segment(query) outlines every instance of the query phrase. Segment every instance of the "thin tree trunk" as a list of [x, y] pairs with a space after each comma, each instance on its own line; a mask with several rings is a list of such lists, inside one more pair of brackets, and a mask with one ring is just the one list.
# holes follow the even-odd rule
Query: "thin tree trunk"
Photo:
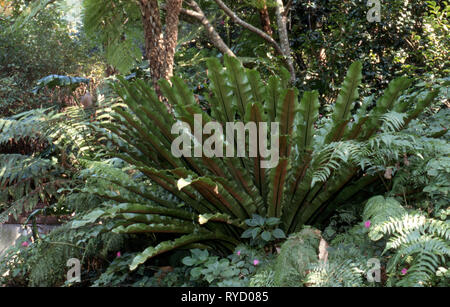
[[230, 17], [233, 22], [240, 25], [250, 31], [256, 34], [271, 44], [275, 49], [276, 53], [282, 56], [285, 63], [290, 73], [291, 77], [291, 83], [295, 82], [296, 76], [293, 60], [291, 53], [288, 36], [286, 24], [286, 18], [283, 4], [283, 0], [276, 0], [276, 8], [277, 22], [280, 40], [280, 45], [269, 35], [266, 32], [259, 29], [239, 18], [236, 13], [231, 10], [222, 0], [214, 0], [221, 9]]
[[239, 18], [237, 14], [234, 12], [228, 7], [225, 4], [222, 0], [215, 0], [215, 1], [220, 8], [230, 17], [232, 21], [250, 31], [256, 34], [268, 42], [274, 47], [276, 52], [281, 55], [284, 55], [280, 46], [273, 38], [263, 31], [250, 24]]
[[275, 13], [277, 17], [277, 21], [280, 44], [282, 51], [283, 55], [285, 56], [288, 68], [291, 75], [291, 83], [295, 82], [296, 76], [290, 46], [287, 29], [286, 14], [282, 0], [276, 0], [276, 8]]
[[188, 1], [188, 3], [193, 10], [182, 9], [182, 13], [192, 17], [198, 20], [203, 26], [210, 41], [222, 54], [226, 54], [233, 57], [236, 57], [232, 50], [230, 49], [220, 36], [215, 29], [211, 24], [198, 4], [193, 0]]
[[262, 0], [262, 8], [259, 10], [261, 25], [262, 28], [268, 35], [273, 36], [273, 31], [271, 25], [270, 17], [269, 12], [267, 6], [266, 0]]

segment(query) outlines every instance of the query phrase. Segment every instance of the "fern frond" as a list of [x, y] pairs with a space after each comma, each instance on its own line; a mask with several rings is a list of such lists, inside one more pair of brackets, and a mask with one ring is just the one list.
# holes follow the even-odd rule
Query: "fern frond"
[[[388, 283], [394, 283], [397, 277], [396, 271], [401, 264], [406, 272], [401, 274], [405, 275], [396, 284], [400, 286], [426, 286], [434, 277], [438, 269], [442, 264], [446, 264], [450, 256], [450, 225], [449, 221], [442, 221], [430, 218], [420, 214], [408, 214], [401, 206], [398, 202], [391, 198], [385, 199], [381, 196], [370, 199], [364, 210], [364, 218], [370, 218], [374, 225], [370, 227], [369, 236], [372, 240], [378, 240], [385, 235], [389, 238], [384, 252], [390, 251], [394, 253], [390, 259], [387, 266], [387, 270], [390, 275]], [[405, 269], [407, 265], [409, 269]]]
[[379, 118], [382, 122], [381, 130], [384, 132], [395, 132], [400, 130], [404, 127], [405, 123], [405, 119], [407, 115], [404, 113], [398, 113], [394, 111], [393, 111], [386, 113]]
[[364, 271], [359, 268], [357, 264], [350, 259], [348, 259], [341, 262], [330, 261], [325, 263], [321, 262], [311, 267], [311, 270], [305, 279], [305, 284], [314, 287], [359, 287], [364, 286], [363, 278], [364, 276]]

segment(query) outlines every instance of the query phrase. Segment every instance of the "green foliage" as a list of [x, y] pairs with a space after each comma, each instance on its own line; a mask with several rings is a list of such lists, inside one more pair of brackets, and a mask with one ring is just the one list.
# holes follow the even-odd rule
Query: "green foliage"
[[[332, 287], [365, 286], [421, 286], [446, 285], [445, 277], [447, 273], [449, 239], [448, 221], [433, 219], [414, 212], [409, 213], [393, 198], [385, 198], [381, 196], [375, 196], [368, 201], [363, 212], [363, 223], [359, 223], [351, 228], [346, 228], [332, 240], [328, 249], [328, 260], [314, 263], [310, 266], [310, 271], [303, 282], [309, 286], [328, 286]], [[382, 279], [380, 284], [367, 282], [366, 275], [371, 267], [370, 261], [373, 257], [381, 262]], [[329, 227], [335, 227], [336, 223], [331, 223]], [[387, 273], [387, 280], [384, 276], [383, 272]]]
[[[125, 235], [110, 233], [105, 225], [98, 224], [72, 229], [70, 222], [55, 228], [48, 235], [38, 234], [32, 238], [26, 237], [17, 241], [16, 246], [5, 253], [0, 269], [0, 275], [5, 277], [0, 284], [5, 284], [35, 286], [72, 286], [66, 282], [67, 260], [71, 258], [79, 258], [82, 265], [82, 280], [84, 285], [99, 278], [99, 283], [103, 282], [106, 276], [100, 276], [101, 267], [109, 263], [112, 255], [116, 256], [117, 252], [123, 249], [129, 238]], [[61, 198], [54, 206], [58, 208], [64, 208], [63, 213], [71, 213], [82, 216], [101, 203], [101, 199], [96, 199], [89, 195], [75, 191]], [[26, 248], [20, 245], [24, 240], [33, 241]], [[90, 207], [83, 208], [80, 204]], [[124, 256], [130, 257], [126, 253]]]
[[[72, 215], [71, 221], [47, 236], [37, 236], [28, 249], [18, 245], [10, 250], [0, 266], [1, 283], [21, 285], [64, 285], [65, 261], [72, 256], [83, 259], [83, 274], [97, 286], [184, 286], [201, 285], [224, 286], [374, 286], [364, 280], [369, 257], [379, 257], [387, 263], [388, 285], [448, 285], [449, 232], [448, 228], [450, 167], [448, 141], [448, 78], [439, 78], [448, 74], [448, 3], [394, 0], [383, 5], [382, 23], [367, 23], [365, 6], [355, 1], [295, 1], [288, 19], [295, 61], [305, 80], [296, 80], [298, 88], [288, 88], [284, 71], [279, 69], [279, 59], [268, 52], [266, 43], [250, 32], [233, 25], [212, 1], [198, 1], [212, 24], [243, 63], [225, 56], [223, 67], [217, 59], [206, 59], [216, 55], [199, 25], [182, 24], [175, 69], [182, 77], [159, 83], [165, 100], [173, 107], [170, 115], [145, 80], [148, 76], [146, 67], [133, 68], [142, 61], [142, 33], [140, 9], [135, 2], [83, 0], [85, 30], [102, 48], [110, 64], [129, 75], [114, 86], [120, 101], [111, 92], [99, 95], [99, 103], [118, 102], [98, 117], [100, 124], [86, 121], [91, 112], [72, 107], [60, 114], [41, 109], [0, 120], [0, 222], [42, 204], [47, 208], [33, 212]], [[14, 0], [14, 14], [0, 17], [0, 112], [11, 114], [51, 101], [47, 87], [74, 86], [88, 79], [74, 79], [61, 75], [89, 75], [87, 55], [95, 55], [97, 51], [88, 51], [83, 32], [68, 34], [67, 26], [53, 5], [42, 11], [49, 1], [35, 1], [26, 9], [22, 0]], [[192, 129], [195, 124], [193, 114], [201, 114], [203, 122], [280, 122], [280, 161], [273, 169], [264, 169], [259, 164], [264, 158], [173, 157], [169, 149], [175, 137], [171, 133], [172, 124], [183, 120]], [[183, 259], [184, 266], [169, 271], [148, 265], [148, 258], [159, 264], [163, 254], [177, 249], [191, 249], [191, 255]], [[319, 233], [302, 225], [325, 221], [338, 208], [323, 234], [331, 243], [326, 261], [318, 261]], [[227, 3], [249, 22], [257, 25], [261, 0]], [[338, 207], [351, 201], [355, 203], [384, 189], [388, 194], [369, 199], [363, 211], [363, 223], [354, 226], [358, 213]], [[238, 244], [244, 242], [260, 248], [273, 246], [290, 233], [275, 263], [259, 252]], [[402, 72], [425, 79], [414, 86], [406, 77], [387, 82]], [[44, 90], [34, 97], [28, 92], [37, 83], [36, 91]], [[117, 258], [117, 250], [130, 250]], [[360, 99], [359, 92], [373, 95]], [[345, 79], [343, 68], [350, 66]], [[235, 250], [227, 259], [221, 257]]]
[[381, 260], [380, 257], [385, 244], [383, 240], [374, 243], [367, 237], [368, 229], [359, 223], [351, 228], [344, 231], [339, 234], [330, 242], [330, 246], [327, 248], [328, 256], [326, 261], [320, 261], [311, 265], [311, 269], [306, 277], [304, 282], [310, 286], [317, 287], [354, 287], [377, 286], [378, 283], [368, 282], [367, 278], [368, 270], [372, 268], [369, 261], [372, 258]]
[[[87, 266], [88, 261], [100, 263], [104, 262], [109, 253], [114, 253], [119, 250], [124, 245], [125, 237], [119, 235], [103, 232], [99, 229], [84, 229], [76, 231], [70, 231], [68, 227], [61, 227], [54, 230], [47, 236], [40, 239], [34, 248], [35, 255], [27, 261], [31, 266], [30, 271], [29, 284], [32, 286], [43, 286], [62, 285], [66, 282], [67, 260], [71, 258], [77, 258], [81, 260], [83, 264]], [[86, 271], [89, 268], [85, 267]]]
[[26, 247], [21, 245], [25, 242], [29, 243], [28, 242], [29, 237], [21, 237], [16, 240], [15, 245], [10, 247], [10, 248], [0, 255], [0, 286], [27, 286], [27, 278], [30, 265], [27, 261], [33, 252], [31, 248]]
[[303, 286], [303, 282], [312, 263], [318, 262], [318, 257], [319, 243], [321, 238], [320, 231], [307, 227], [298, 233], [290, 235], [287, 240], [283, 244], [274, 266], [274, 284], [277, 286], [283, 286], [298, 287]]
[[[222, 258], [205, 249], [191, 248], [189, 255], [181, 259], [181, 263], [176, 263], [176, 265], [182, 264], [184, 266], [177, 266], [173, 267], [169, 266], [162, 267], [148, 266], [142, 265], [135, 271], [130, 272], [128, 267], [135, 255], [134, 253], [128, 253], [115, 258], [108, 266], [105, 272], [94, 282], [93, 286], [122, 286], [126, 285], [139, 286], [165, 287], [172, 286], [186, 286], [191, 287], [208, 286], [233, 287], [249, 286], [249, 284], [257, 272], [266, 272], [272, 260], [260, 252], [243, 245], [237, 247], [233, 254], [226, 258]], [[153, 275], [152, 271], [157, 271]], [[267, 283], [271, 281], [263, 280]]]
[[127, 73], [142, 60], [142, 52], [139, 45], [143, 43], [142, 37], [143, 37], [141, 14], [139, 7], [136, 3], [128, 1], [111, 1], [107, 2], [99, 0], [88, 0], [83, 2], [84, 13], [83, 20], [84, 28], [86, 32], [91, 38], [99, 43], [104, 49], [107, 61], [122, 73]]
[[242, 233], [241, 238], [252, 238], [255, 245], [263, 246], [274, 240], [282, 239], [286, 237], [282, 229], [275, 227], [281, 222], [280, 219], [273, 217], [268, 218], [264, 218], [256, 214], [252, 214], [252, 219], [245, 220], [245, 223], [250, 227]]
[[[211, 106], [211, 116], [203, 112], [196, 103], [193, 94], [179, 78], [174, 77], [171, 84], [164, 80], [160, 82], [161, 89], [173, 109], [176, 119], [186, 122], [193, 131], [195, 114], [202, 114], [204, 124], [215, 119], [222, 123], [238, 120], [264, 122], [271, 118], [280, 123], [280, 160], [277, 166], [271, 169], [260, 168], [262, 157], [250, 158], [245, 157], [233, 158], [197, 157], [174, 158], [169, 150], [175, 138], [170, 132], [175, 120], [166, 110], [146, 83], [139, 79], [131, 83], [121, 79], [115, 89], [127, 105], [114, 106], [110, 116], [115, 123], [104, 123], [96, 130], [117, 148], [108, 154], [124, 161], [146, 180], [166, 191], [163, 195], [124, 179], [104, 178], [121, 189], [116, 191], [103, 187], [92, 186], [91, 193], [121, 203], [95, 217], [114, 220], [113, 233], [172, 233], [172, 239], [149, 247], [136, 257], [130, 266], [133, 270], [148, 259], [177, 248], [201, 241], [212, 242], [220, 250], [232, 250], [241, 238], [241, 233], [249, 227], [243, 222], [254, 214], [281, 219], [281, 229], [286, 233], [291, 233], [307, 222], [312, 222], [318, 212], [344, 191], [339, 201], [344, 201], [370, 182], [358, 173], [358, 164], [364, 167], [370, 164], [377, 149], [392, 146], [395, 154], [411, 144], [400, 134], [376, 133], [386, 123], [391, 123], [389, 131], [403, 129], [397, 116], [383, 116], [396, 108], [396, 102], [409, 82], [402, 78], [393, 82], [379, 101], [379, 105], [355, 121], [349, 122], [360, 79], [361, 65], [356, 64], [351, 67], [335, 108], [336, 116], [330, 118], [326, 127], [340, 127], [322, 129], [317, 137], [312, 137], [312, 127], [317, 116], [317, 94], [306, 92], [298, 107], [296, 90], [283, 88], [283, 79], [272, 77], [268, 87], [263, 86], [256, 71], [244, 68], [236, 59], [225, 57], [225, 68], [215, 59], [208, 60], [212, 96], [208, 99]], [[405, 121], [418, 116], [415, 108], [400, 117]], [[355, 180], [345, 190], [345, 185], [351, 179]]]
[[98, 56], [91, 48], [83, 33], [71, 28], [62, 16], [61, 11], [56, 8], [54, 3], [49, 5], [45, 9], [41, 9], [40, 4], [49, 1], [34, 1], [30, 12], [23, 0], [13, 0], [10, 5], [15, 8], [13, 13], [4, 15], [0, 12], [0, 114], [4, 115], [16, 114], [33, 108], [53, 106], [55, 102], [63, 104], [63, 97], [59, 96], [59, 91], [46, 90], [35, 96], [32, 92], [35, 82], [41, 78], [52, 74], [63, 75], [97, 75], [96, 69], [101, 66]]
[[55, 75], [50, 75], [45, 77], [38, 80], [35, 88], [31, 91], [36, 94], [42, 89], [46, 87], [51, 89], [57, 87], [69, 87], [72, 91], [76, 89], [81, 83], [89, 84], [89, 79], [79, 77], [75, 77]]
[[311, 271], [307, 276], [304, 282], [310, 286], [321, 287], [357, 287], [363, 285], [363, 271], [350, 259], [339, 262], [332, 261], [325, 263], [327, 264], [322, 263], [313, 267]]
[[324, 239], [328, 242], [335, 238], [337, 234], [345, 232], [349, 230], [358, 219], [358, 217], [354, 210], [350, 210], [347, 208], [340, 208], [336, 210], [334, 215], [329, 218], [328, 224], [323, 231], [322, 235]]
[[[25, 13], [20, 14], [12, 25], [10, 29], [10, 31], [16, 31], [23, 27], [26, 24], [34, 17], [38, 15], [40, 11], [47, 7], [50, 3], [55, 1], [49, 0], [41, 0], [43, 1], [38, 1], [32, 2], [28, 8], [27, 7], [27, 12]], [[19, 4], [17, 0], [15, 5]]]
[[130, 278], [130, 273], [128, 269], [128, 265], [134, 255], [128, 253], [116, 258], [110, 263], [105, 271], [93, 282], [92, 287], [113, 287], [121, 285], [124, 285], [126, 281]]
[[50, 119], [55, 115], [52, 112], [48, 113], [44, 110], [37, 110], [20, 114], [9, 119], [0, 119], [0, 129], [1, 133], [0, 142], [0, 159], [1, 163], [0, 176], [0, 223], [5, 223], [11, 214], [16, 218], [23, 211], [30, 211], [37, 205], [38, 201], [44, 202], [56, 194], [56, 190], [63, 184], [64, 179], [60, 177], [63, 172], [55, 159], [44, 155], [48, 145], [47, 136], [41, 132], [46, 125], [50, 123]]
[[164, 267], [142, 266], [135, 271], [130, 272], [129, 268], [129, 264], [135, 256], [135, 253], [126, 253], [117, 257], [108, 265], [106, 270], [93, 282], [92, 287], [114, 287], [118, 286], [147, 287], [152, 287], [193, 286], [193, 283], [189, 281], [188, 268], [186, 267]]
[[[411, 122], [410, 127], [405, 132], [417, 136], [417, 144], [422, 148], [419, 153], [405, 155], [397, 160], [398, 165], [395, 168], [395, 175], [390, 186], [390, 195], [401, 195], [407, 204], [425, 210], [435, 217], [439, 217], [441, 211], [447, 207], [450, 200], [449, 192], [450, 186], [449, 160], [448, 157], [450, 153], [448, 127], [449, 113], [447, 108], [442, 109], [436, 105], [437, 113], [424, 114], [417, 119]], [[444, 93], [446, 90], [444, 85], [441, 92]]]
[[254, 287], [271, 287], [275, 286], [274, 281], [274, 272], [272, 267], [268, 265], [265, 269], [259, 270], [250, 278], [249, 286]]
[[[364, 209], [363, 215], [363, 220], [368, 221], [374, 224], [378, 224], [379, 223], [387, 220], [391, 217], [396, 218], [401, 216], [407, 212], [394, 198], [388, 198], [386, 199], [382, 196], [376, 196], [369, 199]], [[371, 239], [376, 240], [381, 239], [381, 236], [376, 236], [372, 230], [370, 233]]]
[[93, 134], [87, 129], [89, 114], [79, 107], [73, 107], [60, 114], [48, 109], [37, 109], [18, 114], [9, 118], [0, 119], [0, 223], [6, 222], [10, 216], [16, 218], [24, 212], [30, 213], [38, 204], [47, 207], [57, 203], [59, 197], [58, 193], [59, 189], [68, 187], [77, 181], [71, 179], [80, 164], [80, 160], [92, 156], [91, 151], [96, 142]]
[[[424, 214], [416, 213], [406, 213], [399, 203], [392, 199], [388, 199], [383, 203], [379, 196], [377, 201], [372, 201], [367, 204], [365, 209], [375, 222], [370, 228], [369, 237], [373, 240], [378, 240], [384, 236], [388, 238], [385, 251], [393, 251], [394, 254], [389, 261], [387, 267], [387, 271], [389, 275], [388, 285], [407, 286], [426, 286], [431, 285], [438, 279], [437, 272], [447, 269], [450, 253], [450, 225], [448, 220], [439, 220], [431, 218], [427, 218]], [[385, 214], [386, 210], [389, 210], [395, 214], [388, 218]]]
[[321, 94], [322, 111], [328, 116], [329, 105], [337, 95], [337, 85], [341, 82], [344, 75], [344, 69], [357, 59], [364, 64], [363, 79], [364, 85], [361, 91], [364, 95], [377, 94], [387, 86], [389, 81], [400, 75], [406, 75], [423, 79], [424, 74], [434, 77], [444, 77], [448, 75], [449, 63], [448, 12], [450, 8], [448, 1], [396, 0], [383, 2], [381, 6], [381, 22], [367, 22], [368, 5], [366, 1], [313, 0], [311, 1], [293, 1], [290, 17], [290, 42], [302, 79], [298, 82], [301, 87], [310, 90], [318, 90]]
[[[438, 76], [444, 76], [448, 75], [450, 66], [448, 50], [450, 44], [450, 40], [448, 35], [450, 6], [448, 1], [426, 1], [427, 10], [423, 19], [422, 32], [416, 31], [412, 33], [412, 43], [416, 48], [414, 56], [420, 59], [422, 63], [426, 64], [427, 73]], [[417, 69], [418, 64], [405, 64], [405, 70], [410, 70]]]
[[359, 216], [350, 208], [345, 209], [347, 210], [342, 209], [331, 219], [330, 223], [323, 232], [324, 237], [329, 238], [330, 245], [327, 248], [328, 254], [326, 258], [312, 263], [309, 267], [309, 271], [304, 280], [305, 285], [313, 287], [355, 287], [376, 286], [381, 285], [380, 283], [368, 282], [367, 277], [369, 270], [373, 267], [369, 260], [373, 258], [380, 260], [383, 267], [383, 260], [381, 256], [386, 243], [383, 239], [375, 242], [369, 239], [368, 234], [369, 230], [364, 223], [358, 222]]
[[230, 257], [231, 259], [224, 258], [220, 259], [216, 256], [210, 256], [208, 250], [193, 249], [190, 256], [183, 258], [182, 263], [188, 267], [193, 267], [189, 271], [190, 281], [199, 286], [205, 283], [210, 286], [234, 287], [239, 286], [244, 286], [248, 285], [248, 276], [254, 272], [257, 266], [251, 262], [255, 259], [249, 261], [249, 250], [244, 248], [240, 248]]

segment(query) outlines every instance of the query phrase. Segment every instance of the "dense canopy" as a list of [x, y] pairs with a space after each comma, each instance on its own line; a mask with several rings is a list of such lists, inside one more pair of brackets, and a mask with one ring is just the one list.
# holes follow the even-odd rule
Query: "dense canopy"
[[[397, 0], [107, 0], [0, 0], [0, 286], [126, 287], [446, 287], [450, 286], [450, 149], [448, 127], [450, 120], [450, 44], [449, 21], [450, 6], [447, 1]], [[188, 292], [180, 301], [215, 300]]]

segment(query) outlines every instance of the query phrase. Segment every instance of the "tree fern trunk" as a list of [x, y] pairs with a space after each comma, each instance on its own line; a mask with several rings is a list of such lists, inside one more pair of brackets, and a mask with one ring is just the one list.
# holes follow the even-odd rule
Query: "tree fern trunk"
[[146, 55], [149, 61], [151, 74], [155, 86], [156, 88], [156, 83], [161, 77], [162, 68], [164, 65], [165, 52], [164, 48], [162, 27], [159, 8], [157, 0], [140, 0], [140, 4], [143, 21], [143, 25], [145, 38]]
[[173, 74], [173, 70], [175, 50], [177, 44], [179, 16], [182, 4], [182, 0], [166, 0], [166, 25], [165, 32], [163, 32], [159, 6], [157, 0], [139, 0], [142, 15], [145, 40], [146, 55], [149, 61], [153, 84], [157, 93], [161, 100], [162, 94], [159, 88], [158, 80], [163, 79], [169, 79]]
[[164, 36], [165, 44], [165, 62], [163, 67], [162, 78], [168, 79], [173, 76], [173, 70], [175, 50], [177, 45], [178, 33], [179, 16], [181, 9], [183, 0], [168, 0], [166, 5], [167, 9], [166, 14], [166, 28]]

